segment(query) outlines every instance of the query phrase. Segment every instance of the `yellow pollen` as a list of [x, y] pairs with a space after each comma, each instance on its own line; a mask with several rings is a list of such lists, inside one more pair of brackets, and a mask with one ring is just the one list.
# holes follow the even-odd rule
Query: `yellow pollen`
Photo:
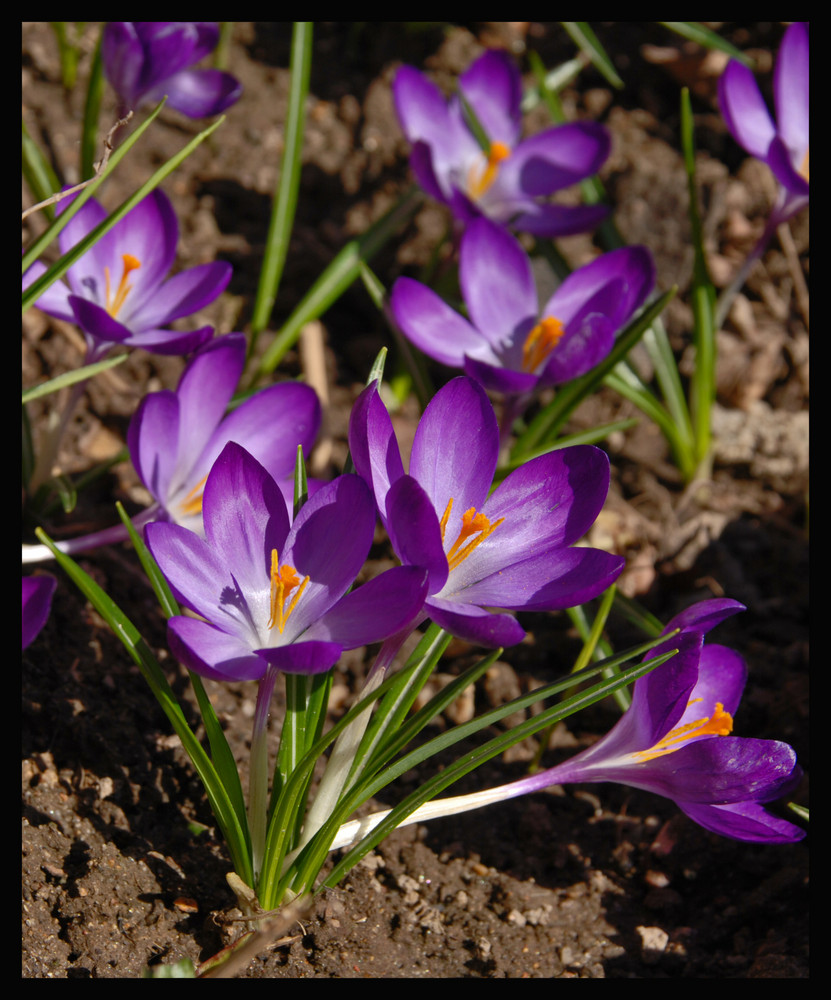
[[[471, 508], [462, 515], [462, 525], [457, 538], [447, 553], [448, 564], [451, 571], [467, 558], [474, 549], [491, 534], [505, 519], [500, 518], [491, 524], [487, 516], [476, 512], [475, 508]], [[446, 527], [453, 505], [453, 498], [451, 498], [440, 521], [441, 536], [444, 541]]]
[[189, 492], [180, 504], [180, 510], [185, 515], [194, 515], [202, 512], [202, 503], [204, 487], [207, 479], [207, 473]]
[[[272, 629], [276, 626], [282, 635], [285, 626], [310, 578], [308, 575], [301, 581], [295, 569], [285, 563], [281, 568], [277, 550], [273, 549], [271, 555], [271, 568], [270, 575], [271, 581], [270, 616], [267, 628]], [[293, 590], [297, 590], [286, 610], [285, 603]]]
[[473, 164], [468, 173], [468, 193], [472, 199], [476, 200], [486, 193], [496, 179], [500, 163], [511, 155], [511, 150], [506, 144], [499, 142], [492, 143], [483, 168], [479, 170], [479, 164]]
[[809, 151], [810, 150], [806, 149], [805, 155], [801, 166], [799, 170], [800, 175], [804, 178], [806, 182], [809, 182]]
[[111, 282], [109, 268], [104, 268], [105, 280], [106, 311], [115, 319], [133, 286], [128, 283], [128, 277], [131, 272], [141, 267], [141, 263], [136, 257], [125, 253], [122, 257], [123, 263], [123, 273], [115, 294], [111, 297]]
[[562, 322], [554, 317], [545, 317], [530, 331], [523, 345], [522, 370], [529, 373], [535, 371], [541, 363], [545, 361], [555, 348], [565, 332]]
[[[723, 710], [723, 703], [716, 703], [715, 709], [711, 717], [705, 717], [675, 728], [670, 731], [650, 749], [632, 754], [641, 762], [653, 759], [673, 752], [687, 741], [693, 738], [706, 735], [724, 736], [729, 734], [733, 727], [733, 720], [731, 715]], [[701, 699], [694, 699], [690, 704]]]

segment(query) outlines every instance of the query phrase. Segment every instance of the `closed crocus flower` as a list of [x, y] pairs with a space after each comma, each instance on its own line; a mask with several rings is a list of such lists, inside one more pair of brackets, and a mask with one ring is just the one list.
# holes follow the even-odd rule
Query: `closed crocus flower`
[[[205, 307], [222, 293], [231, 278], [231, 266], [223, 261], [203, 264], [168, 276], [175, 260], [179, 231], [176, 216], [168, 197], [157, 189], [141, 201], [66, 272], [66, 284], [59, 281], [50, 286], [35, 304], [46, 313], [80, 326], [87, 338], [89, 360], [98, 360], [115, 345], [141, 348], [157, 354], [188, 354], [213, 336], [211, 325], [185, 332], [166, 328], [169, 324]], [[88, 200], [59, 235], [59, 247], [62, 254], [71, 249], [108, 216], [106, 210], [94, 199]], [[24, 289], [46, 270], [38, 261], [23, 276]], [[66, 209], [70, 197], [58, 203], [58, 212]]]
[[[420, 186], [432, 197], [448, 205], [460, 222], [467, 223], [481, 214], [514, 229], [552, 238], [593, 229], [608, 213], [604, 206], [564, 206], [551, 203], [550, 196], [595, 174], [608, 156], [611, 141], [605, 128], [593, 122], [577, 122], [553, 127], [528, 138], [521, 138], [521, 75], [506, 53], [500, 51], [486, 51], [458, 79], [458, 94], [447, 100], [438, 88], [414, 67], [402, 66], [397, 73], [393, 88], [396, 111], [405, 135], [412, 145], [411, 166]], [[466, 118], [465, 103], [473, 112], [489, 141], [486, 150]]]
[[803, 838], [804, 830], [768, 812], [763, 805], [791, 792], [802, 775], [793, 750], [786, 742], [732, 736], [733, 721], [748, 675], [743, 657], [728, 647], [704, 643], [704, 634], [728, 616], [744, 609], [737, 601], [717, 599], [696, 604], [670, 621], [665, 631], [682, 630], [648, 653], [648, 659], [677, 648], [679, 653], [634, 684], [632, 703], [616, 725], [598, 742], [561, 764], [504, 787], [494, 799], [513, 797], [557, 784], [613, 781], [671, 798], [690, 817], [708, 830], [740, 840], [774, 843], [792, 842]]
[[213, 51], [220, 39], [217, 22], [108, 22], [104, 30], [102, 42], [102, 58], [105, 75], [127, 109], [137, 109], [143, 104], [156, 103], [166, 95], [170, 106], [193, 119], [219, 114], [239, 98], [242, 88], [238, 80], [229, 73], [213, 69], [192, 69], [193, 65]]
[[643, 304], [654, 286], [655, 270], [649, 250], [638, 246], [608, 252], [570, 274], [541, 309], [530, 260], [516, 239], [496, 224], [480, 218], [470, 224], [461, 240], [459, 278], [468, 318], [460, 315], [427, 286], [406, 277], [398, 278], [391, 293], [390, 310], [401, 331], [423, 352], [441, 363], [463, 370], [487, 388], [508, 395], [525, 395], [539, 388], [567, 382], [589, 371], [612, 350], [616, 334]]
[[200, 618], [174, 616], [168, 623], [169, 642], [174, 655], [191, 670], [215, 680], [262, 680], [269, 668], [292, 673], [320, 673], [336, 664], [342, 651], [385, 639], [416, 619], [421, 610], [426, 589], [424, 570], [403, 566], [385, 572], [349, 593], [371, 547], [376, 518], [374, 501], [366, 484], [356, 475], [343, 475], [319, 488], [291, 522], [282, 492], [266, 470], [237, 444], [228, 443], [207, 477], [202, 505], [205, 538], [173, 522], [155, 522], [146, 527], [147, 544], [178, 599]]
[[602, 450], [588, 446], [565, 448], [533, 460], [511, 473], [490, 495], [499, 447], [496, 418], [484, 390], [472, 379], [460, 376], [441, 389], [426, 408], [415, 434], [408, 475], [404, 469], [392, 424], [374, 383], [362, 393], [353, 410], [349, 432], [350, 451], [357, 471], [371, 484], [379, 511], [393, 547], [404, 565], [424, 566], [430, 575], [424, 614], [458, 637], [489, 647], [512, 645], [522, 640], [525, 632], [510, 611], [555, 610], [575, 606], [596, 597], [616, 579], [624, 565], [622, 558], [596, 549], [575, 545], [590, 528], [605, 501], [609, 484], [609, 462]]
[[779, 197], [774, 213], [779, 224], [807, 205], [809, 193], [809, 32], [807, 22], [794, 22], [785, 32], [776, 61], [773, 83], [775, 120], [771, 115], [752, 73], [747, 67], [735, 61], [729, 63], [719, 82], [719, 98], [722, 114], [734, 138], [751, 155], [769, 166], [781, 186]]
[[156, 517], [175, 521], [202, 533], [202, 494], [209, 471], [229, 440], [236, 442], [260, 462], [288, 498], [293, 491], [292, 483], [298, 445], [306, 455], [311, 451], [321, 423], [321, 408], [313, 388], [293, 381], [263, 388], [226, 415], [227, 408], [241, 377], [245, 361], [246, 343], [243, 333], [231, 333], [211, 340], [194, 355], [183, 373], [176, 391], [165, 390], [145, 396], [130, 423], [127, 438], [131, 458], [138, 474], [157, 504]]

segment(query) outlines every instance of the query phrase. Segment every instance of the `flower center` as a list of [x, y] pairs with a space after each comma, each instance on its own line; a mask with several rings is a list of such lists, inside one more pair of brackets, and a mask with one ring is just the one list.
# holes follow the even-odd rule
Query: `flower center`
[[523, 345], [522, 368], [525, 372], [533, 372], [548, 358], [564, 334], [565, 330], [561, 321], [554, 317], [545, 317], [530, 331]]
[[[647, 750], [634, 753], [632, 756], [641, 762], [653, 759], [673, 752], [678, 749], [688, 740], [707, 735], [724, 736], [729, 734], [733, 727], [733, 720], [731, 715], [725, 711], [721, 702], [715, 704], [715, 709], [711, 717], [705, 717], [685, 724], [671, 730], [652, 747]], [[690, 704], [702, 699], [691, 699]]]
[[105, 290], [106, 310], [112, 318], [116, 318], [133, 286], [128, 283], [129, 273], [141, 267], [141, 262], [135, 257], [129, 254], [122, 255], [123, 269], [121, 279], [114, 293], [112, 292], [110, 272], [108, 267], [104, 267], [105, 281]]
[[511, 155], [511, 150], [506, 144], [499, 142], [493, 142], [482, 166], [477, 162], [469, 169], [467, 180], [468, 194], [474, 200], [481, 198], [493, 184], [497, 176], [500, 163]]
[[[491, 524], [489, 518], [481, 513], [477, 513], [475, 508], [471, 508], [462, 515], [462, 524], [458, 535], [453, 544], [447, 552], [448, 565], [451, 571], [457, 567], [483, 541], [503, 522], [505, 518], [500, 518]], [[449, 519], [454, 501], [450, 498], [440, 522], [441, 536], [444, 543], [446, 526]]]
[[[271, 629], [276, 626], [281, 635], [290, 616], [294, 610], [310, 578], [308, 575], [301, 581], [295, 569], [287, 564], [280, 566], [277, 550], [272, 548], [270, 577], [271, 581], [270, 608], [270, 616], [267, 627]], [[287, 609], [285, 603], [294, 591], [296, 591], [291, 599]]]
[[207, 478], [207, 473], [189, 492], [179, 505], [180, 511], [186, 516], [198, 514], [202, 513], [202, 504], [204, 488]]

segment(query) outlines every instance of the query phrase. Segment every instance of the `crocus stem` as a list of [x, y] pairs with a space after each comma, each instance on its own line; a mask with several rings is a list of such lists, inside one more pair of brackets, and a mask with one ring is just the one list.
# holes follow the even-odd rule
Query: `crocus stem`
[[270, 705], [278, 670], [270, 665], [259, 684], [253, 726], [250, 760], [248, 814], [252, 853], [252, 865], [256, 882], [261, 870], [266, 837], [268, 798], [268, 769], [267, 724]]
[[[69, 554], [86, 551], [95, 548], [128, 540], [129, 536], [126, 528], [122, 523], [99, 531], [55, 543], [59, 551]], [[22, 564], [47, 561], [54, 558], [54, 552], [45, 545], [31, 545], [23, 544], [22, 549]], [[154, 504], [133, 518], [132, 522], [135, 527], [140, 528], [157, 518], [159, 506]]]
[[[299, 847], [303, 847], [329, 818], [343, 790], [372, 713], [372, 706], [368, 706], [341, 734], [336, 741], [320, 784], [304, 823], [304, 827]], [[361, 701], [372, 693], [385, 679], [387, 671], [411, 630], [410, 629], [389, 638], [382, 645], [360, 695]]]

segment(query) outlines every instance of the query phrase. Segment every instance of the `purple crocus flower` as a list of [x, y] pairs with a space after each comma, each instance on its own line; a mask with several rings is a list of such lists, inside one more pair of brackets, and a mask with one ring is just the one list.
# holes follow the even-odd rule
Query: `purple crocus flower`
[[47, 621], [51, 608], [52, 598], [57, 585], [56, 579], [50, 575], [22, 576], [22, 649], [27, 648], [37, 636]]
[[280, 486], [288, 500], [293, 494], [292, 482], [298, 444], [306, 455], [312, 448], [320, 426], [322, 410], [313, 388], [297, 382], [286, 382], [263, 389], [225, 415], [244, 368], [246, 343], [243, 333], [231, 333], [211, 340], [194, 355], [182, 375], [176, 391], [165, 390], [145, 396], [129, 424], [127, 442], [136, 472], [161, 509], [157, 519], [169, 519], [202, 533], [202, 493], [209, 471], [227, 443], [232, 440], [247, 450]]
[[281, 491], [266, 470], [238, 444], [227, 444], [208, 475], [203, 500], [205, 539], [177, 524], [158, 522], [148, 525], [146, 535], [150, 549], [178, 599], [201, 619], [175, 616], [169, 620], [169, 642], [174, 655], [191, 670], [215, 680], [260, 680], [270, 668], [295, 673], [319, 673], [332, 668], [343, 650], [381, 640], [407, 626], [421, 611], [426, 587], [424, 570], [404, 566], [389, 570], [347, 594], [368, 555], [375, 527], [375, 505], [367, 485], [357, 475], [344, 475], [321, 487], [305, 504], [292, 524]]
[[216, 22], [108, 22], [104, 29], [101, 48], [104, 73], [127, 109], [137, 110], [142, 104], [156, 103], [166, 94], [170, 106], [192, 118], [213, 116], [223, 111], [239, 98], [242, 88], [238, 80], [228, 73], [213, 69], [194, 70], [190, 67], [214, 50], [219, 40], [219, 29]]
[[773, 84], [776, 121], [772, 118], [751, 71], [737, 61], [731, 61], [719, 81], [719, 97], [722, 114], [734, 138], [750, 154], [768, 165], [781, 185], [779, 197], [773, 214], [777, 225], [794, 215], [808, 203], [809, 187], [809, 35], [807, 22], [794, 22], [785, 32], [776, 61]]
[[[501, 224], [542, 237], [554, 238], [585, 231], [600, 223], [609, 210], [602, 206], [563, 206], [550, 203], [547, 197], [596, 173], [609, 154], [611, 140], [605, 128], [593, 122], [577, 122], [553, 127], [526, 139], [521, 139], [521, 77], [516, 67], [504, 51], [486, 51], [458, 78], [458, 94], [447, 101], [439, 89], [416, 69], [405, 65], [398, 70], [393, 87], [395, 106], [404, 134], [412, 145], [411, 166], [420, 186], [437, 200], [448, 205], [458, 219], [465, 223], [482, 214]], [[489, 149], [484, 151], [469, 124], [461, 97], [472, 111], [489, 139]]]
[[617, 332], [643, 304], [655, 284], [655, 269], [649, 250], [639, 246], [623, 248], [604, 254], [569, 275], [541, 309], [530, 260], [518, 241], [504, 229], [482, 217], [470, 223], [461, 241], [459, 275], [461, 288], [469, 319], [461, 316], [428, 287], [408, 277], [398, 278], [391, 292], [390, 308], [397, 325], [418, 348], [439, 362], [463, 370], [487, 388], [508, 395], [526, 395], [537, 389], [569, 381], [589, 371], [611, 351]]
[[[159, 354], [188, 354], [212, 337], [211, 325], [187, 332], [164, 329], [169, 323], [198, 311], [220, 295], [231, 278], [231, 266], [223, 261], [203, 264], [167, 277], [175, 259], [179, 227], [170, 201], [161, 190], [154, 190], [122, 219], [66, 272], [67, 284], [56, 282], [37, 300], [36, 305], [50, 315], [80, 325], [88, 341], [88, 361], [98, 360], [115, 344], [141, 348]], [[59, 235], [59, 250], [65, 254], [108, 216], [106, 210], [94, 199], [88, 200]], [[24, 289], [46, 270], [38, 261], [23, 276]], [[68, 198], [57, 205], [60, 213], [72, 198]]]
[[648, 659], [677, 648], [680, 652], [634, 684], [632, 705], [604, 738], [563, 763], [503, 787], [501, 798], [510, 798], [556, 784], [613, 781], [650, 791], [674, 800], [687, 815], [710, 831], [741, 840], [773, 843], [799, 841], [805, 833], [798, 827], [767, 812], [762, 805], [790, 792], [802, 776], [793, 749], [783, 742], [732, 736], [733, 716], [739, 704], [748, 673], [743, 657], [725, 646], [703, 644], [704, 634], [726, 617], [744, 609], [737, 601], [718, 599], [698, 603], [669, 622], [666, 632], [679, 628], [682, 632], [650, 651]]
[[472, 379], [460, 376], [441, 389], [426, 408], [415, 434], [408, 475], [404, 471], [392, 424], [374, 383], [359, 396], [350, 419], [349, 446], [356, 469], [372, 486], [379, 511], [395, 551], [404, 565], [423, 566], [430, 572], [425, 613], [439, 625], [461, 638], [490, 647], [514, 645], [526, 634], [512, 615], [491, 610], [554, 610], [578, 605], [597, 596], [615, 580], [624, 566], [624, 559], [592, 548], [574, 546], [594, 522], [607, 496], [610, 464], [602, 450], [589, 446], [567, 448], [536, 458], [510, 474], [489, 497], [499, 448], [496, 418], [484, 390]]

